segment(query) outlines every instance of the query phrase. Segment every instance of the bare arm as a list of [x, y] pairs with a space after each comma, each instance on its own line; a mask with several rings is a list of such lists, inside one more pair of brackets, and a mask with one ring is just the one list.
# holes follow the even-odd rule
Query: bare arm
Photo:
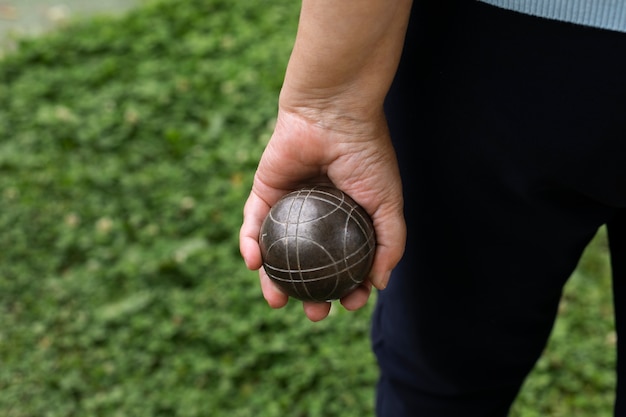
[[365, 121], [378, 113], [396, 70], [403, 44], [411, 4], [411, 0], [304, 0], [295, 44], [289, 63], [281, 96], [281, 104], [293, 111], [302, 110], [306, 113], [316, 109], [324, 114], [311, 116], [316, 120], [319, 116], [344, 115], [347, 110], [355, 113], [348, 116]]
[[[357, 309], [366, 304], [373, 283], [380, 290], [386, 286], [391, 271], [402, 256], [406, 234], [402, 209], [402, 188], [394, 151], [390, 141], [383, 110], [383, 101], [395, 74], [402, 48], [411, 5], [411, 0], [303, 0], [296, 41], [289, 62], [280, 96], [276, 129], [259, 163], [250, 195], [244, 208], [244, 219], [240, 234], [240, 250], [248, 268], [259, 269], [263, 294], [270, 305], [276, 308], [284, 306], [288, 300], [271, 282], [263, 271], [258, 241], [260, 226], [272, 205], [286, 192], [306, 183], [330, 182], [350, 195], [369, 212], [373, 219], [377, 235], [377, 249], [370, 281], [340, 301], [347, 309]], [[304, 303], [305, 312], [311, 320], [320, 320], [328, 314], [330, 305], [326, 303]]]

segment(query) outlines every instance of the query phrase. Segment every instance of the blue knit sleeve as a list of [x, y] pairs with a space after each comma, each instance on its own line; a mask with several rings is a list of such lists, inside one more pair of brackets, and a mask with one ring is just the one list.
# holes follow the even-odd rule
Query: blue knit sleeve
[[617, 31], [626, 32], [626, 0], [478, 0], [492, 5], [511, 10], [536, 16], [604, 29]]

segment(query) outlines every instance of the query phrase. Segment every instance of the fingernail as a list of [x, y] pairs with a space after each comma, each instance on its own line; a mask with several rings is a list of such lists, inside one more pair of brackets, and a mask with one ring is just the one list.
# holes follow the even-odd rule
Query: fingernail
[[374, 285], [377, 289], [382, 290], [386, 288], [390, 279], [391, 271], [387, 271], [381, 276], [376, 277], [373, 281]]

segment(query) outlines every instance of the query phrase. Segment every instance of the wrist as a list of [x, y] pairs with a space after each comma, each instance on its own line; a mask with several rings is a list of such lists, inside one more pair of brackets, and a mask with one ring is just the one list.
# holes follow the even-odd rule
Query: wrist
[[370, 139], [374, 136], [378, 136], [386, 133], [387, 127], [386, 121], [382, 107], [380, 109], [368, 108], [355, 108], [341, 105], [335, 102], [331, 103], [320, 102], [314, 103], [310, 101], [308, 103], [300, 105], [296, 104], [280, 105], [279, 112], [292, 118], [299, 119], [305, 124], [330, 133], [335, 133], [347, 137], [359, 138], [360, 137]]
[[321, 89], [305, 91], [301, 90], [297, 91], [284, 86], [279, 97], [279, 111], [290, 115], [322, 129], [352, 136], [366, 136], [371, 137], [374, 131], [386, 130], [386, 122], [383, 107], [384, 97], [376, 98], [370, 97], [366, 98], [361, 94], [354, 92], [349, 88], [341, 89]]

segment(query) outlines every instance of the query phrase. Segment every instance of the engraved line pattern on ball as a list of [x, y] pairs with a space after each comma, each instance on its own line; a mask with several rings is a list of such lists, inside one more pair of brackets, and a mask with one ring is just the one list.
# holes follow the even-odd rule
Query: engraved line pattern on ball
[[348, 274], [350, 279], [354, 282], [358, 283], [359, 281], [354, 279], [353, 272], [349, 267], [348, 262], [348, 256], [352, 256], [347, 253], [348, 251], [347, 245], [348, 245], [349, 226], [352, 219], [355, 209], [353, 206], [347, 216], [344, 224], [343, 243], [343, 254], [344, 254], [343, 258], [344, 268]]
[[[342, 207], [335, 207], [335, 209], [327, 214], [321, 216], [310, 220], [308, 222], [312, 222], [317, 221], [326, 217], [330, 214], [340, 210], [350, 216], [354, 219], [358, 218], [361, 222], [355, 220], [355, 223], [364, 235], [367, 235], [367, 240], [357, 251], [366, 246], [370, 246], [374, 237], [374, 233], [371, 231], [369, 232], [363, 228], [362, 222], [367, 220], [361, 214], [352, 207], [349, 211]], [[290, 224], [289, 220], [291, 220], [291, 209], [298, 197], [291, 198], [291, 204], [287, 222], [280, 221], [273, 217], [272, 213], [270, 213], [270, 217], [273, 222], [285, 226], [285, 233], [284, 238], [286, 239], [290, 237], [297, 239], [306, 239], [306, 238], [297, 234], [294, 236], [288, 236], [288, 229]], [[335, 205], [334, 201], [316, 197], [318, 196], [311, 196], [309, 197]], [[295, 225], [306, 223], [307, 221], [300, 222], [300, 216], [299, 214]], [[301, 211], [304, 205], [304, 201], [301, 205], [300, 210]], [[346, 228], [349, 221], [349, 217], [346, 223]], [[374, 246], [371, 246], [370, 251], [374, 249]], [[334, 197], [331, 193], [327, 195]], [[318, 192], [323, 192], [320, 190], [315, 190]], [[345, 255], [350, 257], [355, 255]], [[343, 199], [339, 201], [343, 203]]]
[[[296, 283], [292, 273], [293, 269], [291, 266], [289, 252], [289, 245], [285, 245], [285, 259], [287, 266], [289, 270], [289, 275], [290, 281], [294, 291], [298, 294], [300, 294], [300, 291]], [[293, 208], [297, 201], [297, 199], [293, 198], [289, 206], [289, 210], [287, 216], [287, 221], [285, 224], [285, 234], [284, 238], [287, 242], [289, 239], [289, 220], [291, 220], [291, 212]], [[298, 245], [298, 223], [296, 220], [295, 224], [296, 228], [296, 263], [299, 270], [300, 267], [300, 251]], [[297, 219], [299, 219], [302, 212], [302, 208], [305, 206], [302, 203], [298, 211], [298, 215]], [[308, 297], [311, 297], [309, 290], [305, 288]], [[300, 195], [300, 192], [297, 193]]]
[[[300, 292], [295, 284], [298, 280], [300, 283], [309, 282], [313, 280], [319, 280], [330, 277], [336, 276], [336, 274], [320, 277], [313, 279], [305, 279], [304, 274], [314, 269], [306, 270], [301, 269], [300, 250], [300, 241], [305, 239], [301, 236], [297, 224], [318, 221], [327, 215], [305, 221], [301, 221], [302, 208], [308, 198], [324, 201], [335, 208], [330, 213], [340, 210], [344, 212], [347, 216], [344, 228], [345, 232], [352, 219], [364, 235], [367, 235], [367, 242], [356, 250], [355, 254], [348, 254], [344, 239], [344, 255], [346, 259], [338, 262], [345, 265], [339, 272], [347, 272], [351, 280], [358, 283], [347, 268], [349, 267], [348, 262], [349, 258], [352, 257], [366, 246], [370, 246], [367, 253], [371, 253], [375, 245], [371, 245], [374, 234], [363, 229], [362, 221], [366, 221], [358, 210], [355, 213], [355, 208], [350, 207], [350, 211], [346, 210], [344, 206], [345, 201], [332, 194], [327, 193], [322, 190], [316, 189], [317, 193], [325, 195], [326, 199], [311, 195], [312, 190], [307, 192], [300, 208], [296, 221], [296, 255], [299, 268], [297, 272], [299, 279], [294, 279], [293, 274], [294, 270], [279, 270], [274, 267], [274, 272], [283, 272], [290, 275], [291, 280], [275, 277], [281, 281], [289, 281], [292, 285], [295, 292], [300, 293]], [[272, 216], [272, 220], [278, 224], [283, 224], [285, 232], [285, 238], [288, 239], [289, 235], [289, 226], [293, 220], [292, 215], [293, 207], [297, 199], [302, 196], [301, 193], [297, 193], [295, 197], [293, 195], [288, 216], [288, 222], [280, 222]], [[330, 259], [333, 259], [326, 250], [315, 242], [310, 242], [322, 249]], [[315, 268], [319, 270], [336, 267], [337, 262], [321, 268]], [[358, 260], [355, 264], [356, 265], [368, 256], [367, 255]], [[286, 265], [291, 269], [289, 259], [287, 259]], [[340, 202], [332, 201], [327, 198], [332, 198]], [[305, 287], [307, 293], [312, 298], [307, 288]], [[336, 288], [337, 282], [334, 283]], [[287, 244], [284, 248], [288, 248]]]
[[[296, 244], [296, 256], [298, 271], [298, 275], [302, 284], [305, 279], [301, 270], [302, 265], [300, 259], [300, 242], [301, 238], [299, 236], [300, 219], [302, 214], [302, 211], [305, 206], [306, 201], [313, 191], [313, 188], [307, 192], [307, 194], [301, 204], [295, 224], [296, 226], [295, 234]], [[309, 298], [314, 298], [306, 285], [302, 285], [306, 293]], [[296, 288], [295, 281], [293, 278], [293, 271], [289, 271], [289, 276], [292, 280], [294, 288]], [[298, 192], [297, 198], [302, 194], [302, 192]], [[294, 197], [294, 202], [296, 199]], [[285, 228], [288, 229], [288, 226]]]
[[[320, 248], [332, 259], [331, 254], [319, 243], [313, 240], [303, 236], [284, 236], [284, 237], [271, 244], [267, 249], [268, 253], [271, 252], [272, 248], [280, 243], [283, 243], [291, 239], [308, 242]], [[354, 257], [359, 252], [366, 247], [369, 249], [358, 259], [354, 262], [357, 264], [367, 258], [369, 254], [376, 248], [370, 244], [372, 240], [369, 240], [354, 250], [354, 253], [345, 255], [346, 260]], [[300, 268], [300, 271], [309, 273], [323, 270], [336, 265], [344, 263], [344, 260], [340, 260], [320, 267], [308, 268]], [[292, 272], [291, 266], [289, 264], [287, 269], [268, 266], [269, 268], [278, 272], [288, 273]], [[340, 272], [344, 272], [346, 270], [341, 268]]]
[[[338, 198], [334, 195], [318, 189], [312, 189], [311, 191], [315, 190], [318, 193], [332, 198], [334, 199], [328, 199], [315, 195], [307, 195], [307, 198], [315, 199], [321, 201], [328, 203], [334, 206], [333, 210], [319, 217], [299, 222], [300, 224], [311, 223], [330, 216], [337, 211], [340, 210], [349, 215], [354, 212], [358, 215], [358, 219], [361, 220], [356, 222], [359, 226], [362, 232], [367, 233], [367, 231], [363, 229], [361, 222], [367, 222], [363, 215], [357, 211], [355, 212], [353, 208], [349, 210], [342, 206], [338, 205], [337, 200], [341, 205], [346, 201]], [[300, 196], [301, 191], [297, 191], [298, 194], [293, 196], [287, 194], [286, 198], [292, 199], [292, 205]], [[273, 221], [286, 226], [290, 224], [289, 221], [283, 222], [278, 220], [272, 216], [270, 211], [270, 215]], [[296, 194], [296, 192], [292, 193]], [[303, 200], [302, 204], [304, 204]]]
[[[292, 269], [286, 269], [274, 267], [265, 264], [266, 272], [279, 280], [286, 282], [293, 282], [291, 279], [281, 278], [270, 273], [271, 270], [279, 273], [290, 274], [294, 272]], [[341, 260], [319, 267], [302, 269], [298, 272], [305, 273], [311, 273], [324, 270], [325, 269], [330, 269], [345, 262]], [[303, 278], [301, 282], [312, 282], [329, 278], [335, 276], [336, 272], [332, 274], [311, 278]], [[332, 259], [331, 254], [319, 243], [304, 237], [299, 237], [300, 240], [306, 241], [320, 248]], [[370, 247], [367, 252], [355, 261], [354, 266], [364, 261], [372, 251], [374, 247]], [[278, 240], [268, 247], [268, 253], [276, 245], [280, 243], [284, 243], [283, 239]], [[350, 265], [346, 265], [346, 267], [338, 270], [337, 272], [346, 272], [350, 267]], [[367, 245], [363, 245], [354, 252], [358, 252]], [[294, 239], [294, 236], [284, 238], [285, 240]], [[355, 256], [354, 254], [350, 254], [350, 258]], [[354, 283], [359, 281], [353, 279]], [[289, 264], [287, 268], [291, 268]]]
[[[302, 266], [300, 258], [300, 242], [306, 238], [299, 235], [302, 213], [303, 208], [306, 206], [307, 201], [314, 189], [309, 190], [301, 203], [297, 218], [295, 220], [295, 235], [296, 261], [298, 268], [296, 272], [300, 282], [308, 298], [315, 299], [315, 297], [311, 293], [307, 285], [304, 285], [307, 281], [302, 270]], [[288, 271], [289, 280], [295, 293], [299, 295], [301, 294], [294, 278], [294, 272], [291, 268], [288, 257], [288, 252], [286, 251]], [[335, 291], [338, 285], [337, 270], [334, 275], [333, 273], [328, 277], [335, 277], [334, 288], [327, 293], [331, 294]], [[331, 254], [321, 245], [317, 244], [317, 242], [311, 242], [321, 248], [333, 262], [336, 264]], [[285, 226], [285, 235], [288, 236], [289, 222], [291, 219], [291, 209], [288, 213], [287, 222]], [[299, 191], [292, 201], [290, 208], [294, 205], [295, 201], [301, 196], [302, 192]], [[311, 220], [318, 221], [321, 219], [318, 218]], [[285, 247], [288, 248], [289, 246], [286, 242]], [[335, 208], [340, 205], [335, 203]], [[343, 197], [340, 203], [343, 204]], [[274, 278], [276, 278], [280, 280], [279, 276]], [[335, 211], [334, 209], [331, 213]]]
[[[326, 214], [308, 221], [309, 222], [314, 222], [329, 216], [329, 214], [339, 210], [354, 218], [357, 218], [362, 221], [354, 221], [364, 235], [367, 235], [367, 241], [354, 252], [360, 251], [364, 246], [371, 246], [363, 258], [367, 257], [370, 252], [374, 250], [375, 245], [370, 245], [374, 238], [374, 233], [370, 231], [364, 230], [362, 222], [367, 221], [362, 215], [352, 207], [349, 211], [342, 207], [336, 206], [334, 210]], [[291, 199], [291, 203], [287, 221], [283, 222], [278, 220], [270, 213], [271, 220], [278, 224], [285, 226], [285, 232], [284, 239], [287, 240], [291, 237], [296, 239], [296, 246], [298, 247], [299, 240], [310, 240], [303, 236], [299, 236], [297, 227], [301, 224], [308, 222], [300, 222], [300, 213], [305, 204], [305, 200], [301, 204], [297, 219], [295, 219], [296, 232], [295, 236], [289, 236], [288, 233], [291, 217], [291, 209], [302, 192], [299, 191], [292, 193], [296, 195]], [[328, 196], [333, 197], [342, 204], [346, 201], [344, 199], [340, 199], [331, 194], [315, 188], [307, 192], [306, 198], [311, 198], [326, 202], [335, 206], [337, 202], [310, 195], [313, 190]], [[343, 263], [343, 261], [336, 261], [335, 263], [322, 267], [302, 270], [308, 272], [324, 269], [337, 263]], [[288, 270], [273, 268], [275, 270], [287, 273], [292, 271], [288, 258], [287, 260]], [[269, 246], [268, 250], [276, 244], [280, 240]], [[344, 255], [351, 258], [354, 254]], [[285, 254], [288, 255], [288, 246]], [[300, 269], [300, 264], [298, 259], [298, 266]], [[296, 252], [296, 257], [300, 254]], [[352, 216], [356, 214], [359, 216]], [[316, 242], [310, 242], [317, 244]]]

